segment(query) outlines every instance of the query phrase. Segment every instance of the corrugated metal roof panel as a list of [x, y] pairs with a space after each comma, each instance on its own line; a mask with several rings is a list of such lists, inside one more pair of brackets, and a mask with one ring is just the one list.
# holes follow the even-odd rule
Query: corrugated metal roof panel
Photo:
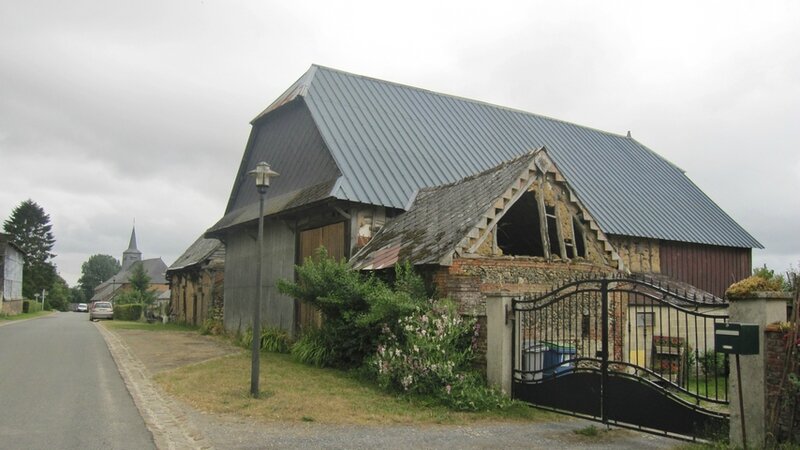
[[536, 148], [546, 146], [579, 197], [606, 233], [737, 247], [762, 247], [759, 243], [709, 199], [681, 170], [638, 142], [630, 138], [542, 116], [351, 74], [315, 65], [313, 76], [304, 77], [309, 84], [302, 93], [323, 139], [342, 173], [340, 188], [332, 194], [345, 200], [403, 208], [417, 189], [452, 182], [484, 170]]

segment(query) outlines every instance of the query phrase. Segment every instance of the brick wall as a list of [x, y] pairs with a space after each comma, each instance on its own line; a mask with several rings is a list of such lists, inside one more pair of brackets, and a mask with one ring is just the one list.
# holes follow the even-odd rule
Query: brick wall
[[[778, 408], [776, 420], [772, 426], [772, 438], [779, 442], [800, 442], [800, 396], [795, 387], [794, 394], [791, 381], [787, 380], [782, 392], [780, 385], [786, 359], [786, 350], [788, 333], [771, 324], [764, 333], [765, 345], [765, 355], [766, 359], [765, 366], [766, 405], [776, 405]], [[767, 422], [769, 426], [773, 412], [768, 408]], [[800, 369], [797, 373], [800, 377]]]

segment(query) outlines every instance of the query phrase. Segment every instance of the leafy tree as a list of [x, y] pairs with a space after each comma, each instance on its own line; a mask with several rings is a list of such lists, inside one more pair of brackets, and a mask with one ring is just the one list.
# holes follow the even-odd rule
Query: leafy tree
[[142, 262], [138, 262], [133, 265], [129, 280], [130, 288], [122, 292], [114, 297], [114, 301], [119, 304], [140, 303], [150, 305], [154, 303], [156, 299], [156, 294], [150, 288], [150, 283], [151, 279], [144, 269]]
[[23, 296], [27, 298], [33, 298], [34, 294], [39, 293], [44, 289], [50, 290], [57, 276], [54, 266], [51, 261], [55, 255], [51, 252], [55, 242], [49, 217], [39, 205], [29, 198], [14, 209], [9, 219], [4, 222], [4, 231], [12, 235], [14, 243], [26, 254], [23, 272]]
[[70, 289], [64, 279], [57, 274], [51, 288], [46, 296], [46, 307], [50, 309], [56, 309], [62, 311], [67, 311], [70, 301]]
[[82, 288], [79, 286], [75, 286], [70, 288], [70, 303], [86, 303], [87, 299]]
[[140, 261], [134, 265], [129, 281], [134, 292], [138, 292], [143, 303], [147, 304], [151, 304], [155, 301], [156, 297], [155, 293], [150, 290], [150, 285], [151, 279], [144, 269], [144, 266]]
[[96, 287], [119, 272], [121, 267], [119, 262], [113, 256], [102, 254], [95, 254], [82, 264], [81, 271], [82, 274], [78, 282], [84, 298], [91, 298]]

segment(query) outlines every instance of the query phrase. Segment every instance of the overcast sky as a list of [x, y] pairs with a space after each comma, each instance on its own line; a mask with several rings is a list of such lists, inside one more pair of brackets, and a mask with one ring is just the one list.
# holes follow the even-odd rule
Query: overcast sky
[[0, 219], [5, 220], [19, 203], [31, 197], [52, 216], [57, 269], [70, 285], [77, 283], [81, 263], [97, 252], [121, 258], [135, 218], [139, 247], [145, 258], [161, 257], [169, 266], [198, 235], [221, 217], [250, 131], [249, 122], [315, 63], [355, 73], [529, 111], [633, 137], [677, 165], [718, 204], [767, 248], [754, 251], [754, 263], [784, 270], [800, 261], [800, 30], [800, 2], [643, 2], [463, 1], [345, 2], [125, 1], [7, 1], [0, 2]]

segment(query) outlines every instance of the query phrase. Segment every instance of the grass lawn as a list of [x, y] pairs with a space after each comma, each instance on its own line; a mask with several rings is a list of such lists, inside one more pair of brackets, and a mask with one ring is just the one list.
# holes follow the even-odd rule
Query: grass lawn
[[294, 362], [289, 355], [262, 352], [260, 375], [261, 398], [255, 400], [249, 396], [250, 378], [250, 353], [244, 352], [199, 364], [187, 366], [157, 375], [156, 380], [166, 391], [202, 411], [239, 415], [263, 421], [315, 422], [331, 424], [462, 424], [480, 422], [550, 420], [560, 416], [540, 411], [519, 403], [505, 410], [474, 413], [456, 412], [441, 406], [427, 403], [422, 399], [405, 399], [386, 393], [368, 382], [364, 382], [345, 372], [332, 369], [321, 369]]
[[0, 320], [12, 321], [28, 319], [51, 314], [54, 311], [38, 311], [31, 313], [26, 313], [14, 315], [0, 315]]
[[[262, 393], [259, 399], [249, 397], [251, 360], [249, 350], [204, 362], [185, 366], [157, 374], [154, 380], [168, 393], [202, 411], [247, 417], [266, 422], [312, 422], [332, 424], [463, 424], [479, 422], [558, 420], [564, 416], [538, 410], [518, 402], [506, 409], [473, 413], [453, 411], [420, 398], [410, 399], [387, 393], [370, 382], [340, 370], [313, 367], [293, 361], [290, 355], [266, 352], [261, 353], [260, 385]], [[103, 321], [109, 328], [121, 330], [144, 330], [156, 332], [197, 332], [197, 328], [171, 323], [166, 324], [125, 321]], [[229, 343], [227, 337], [216, 337]]]

